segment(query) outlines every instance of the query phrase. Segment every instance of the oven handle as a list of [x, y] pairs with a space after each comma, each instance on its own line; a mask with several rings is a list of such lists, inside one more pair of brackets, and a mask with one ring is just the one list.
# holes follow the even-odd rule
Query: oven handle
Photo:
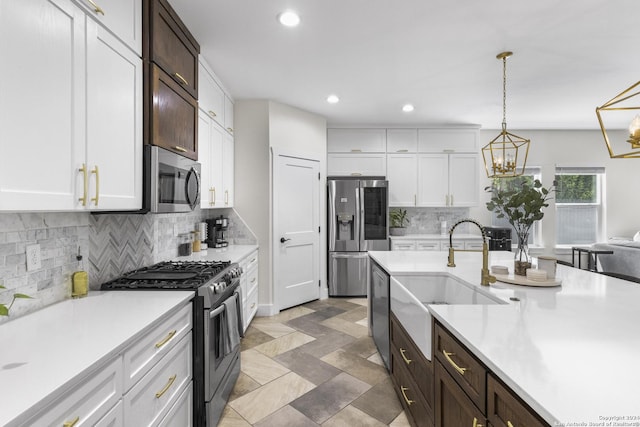
[[239, 285], [234, 292], [234, 294], [237, 298], [236, 303], [236, 310], [238, 314], [238, 329], [240, 337], [244, 338], [244, 329], [243, 310], [242, 291]]
[[220, 305], [219, 307], [211, 311], [210, 312], [210, 316], [209, 314], [210, 319], [212, 319], [220, 314], [225, 310], [225, 306], [224, 305]]

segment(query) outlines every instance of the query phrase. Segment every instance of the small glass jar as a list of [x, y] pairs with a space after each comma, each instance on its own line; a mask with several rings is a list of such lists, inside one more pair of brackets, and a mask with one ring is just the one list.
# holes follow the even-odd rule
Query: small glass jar
[[192, 248], [193, 252], [200, 252], [201, 250], [200, 232], [198, 231], [193, 231], [191, 232], [192, 236]]
[[192, 237], [191, 233], [183, 233], [178, 235], [178, 256], [188, 256], [192, 254]]

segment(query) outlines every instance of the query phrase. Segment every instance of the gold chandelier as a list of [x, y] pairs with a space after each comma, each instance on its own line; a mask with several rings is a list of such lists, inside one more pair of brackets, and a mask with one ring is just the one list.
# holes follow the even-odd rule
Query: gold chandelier
[[482, 153], [486, 171], [489, 178], [502, 178], [519, 176], [524, 173], [529, 148], [530, 140], [518, 136], [507, 131], [506, 116], [506, 59], [514, 54], [511, 52], [502, 52], [495, 57], [503, 61], [503, 113], [502, 130], [499, 135], [482, 148]]
[[601, 106], [596, 108], [596, 112], [609, 154], [611, 158], [636, 158], [640, 157], [640, 114], [637, 114], [631, 121], [629, 127], [629, 139], [625, 142], [628, 142], [632, 151], [621, 154], [615, 154], [609, 137], [605, 128], [603, 119], [601, 113], [603, 111], [627, 111], [640, 110], [640, 106], [627, 106], [626, 102], [635, 96], [640, 94], [640, 90], [636, 90], [640, 85], [639, 81], [610, 100]]

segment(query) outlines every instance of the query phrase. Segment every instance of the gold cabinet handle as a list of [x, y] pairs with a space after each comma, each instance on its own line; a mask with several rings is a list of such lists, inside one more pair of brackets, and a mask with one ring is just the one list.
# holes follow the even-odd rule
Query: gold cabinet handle
[[417, 196], [418, 195], [414, 194], [414, 206], [417, 206]]
[[215, 206], [216, 200], [216, 190], [214, 186], [212, 189], [213, 193], [212, 204], [213, 205]]
[[408, 399], [405, 392], [410, 389], [406, 388], [408, 387], [401, 386], [401, 392], [405, 401], [407, 404], [409, 406], [414, 403], [414, 400]]
[[351, 152], [358, 153], [362, 152], [362, 150], [360, 149], [351, 149]]
[[87, 0], [94, 8], [94, 12], [97, 14], [102, 14], [103, 16], [105, 15], [103, 10], [93, 1], [91, 0]]
[[183, 152], [187, 152], [187, 149], [183, 148], [185, 147], [179, 146], [174, 146], [173, 148], [178, 151]]
[[443, 349], [442, 352], [444, 355], [446, 359], [454, 368], [459, 374], [464, 375], [467, 368], [463, 368], [458, 366], [451, 358], [450, 356], [455, 355], [455, 353], [449, 352]]
[[228, 205], [228, 199], [229, 191], [227, 190], [225, 190], [225, 205]]
[[82, 204], [82, 206], [86, 206], [87, 201], [88, 187], [88, 180], [86, 164], [83, 163], [82, 167], [79, 170], [79, 172], [82, 172], [83, 176], [83, 197], [82, 197], [78, 199]]
[[99, 170], [97, 164], [91, 171], [91, 174], [95, 174], [96, 178], [95, 179], [95, 197], [91, 198], [91, 202], [95, 202], [95, 206], [98, 206], [99, 200], [99, 187], [100, 187]]
[[396, 151], [399, 153], [407, 153], [408, 151], [408, 149], [400, 149]]
[[362, 176], [362, 174], [360, 173], [355, 172], [351, 173], [351, 176]]
[[508, 419], [507, 424], [507, 426], [510, 427], [514, 427], [514, 426]]
[[254, 303], [253, 302], [250, 308], [251, 309], [253, 309], [254, 308], [256, 304]]
[[255, 283], [256, 279], [255, 277], [251, 279], [250, 283]]
[[413, 361], [405, 356], [405, 354], [407, 350], [402, 348], [400, 348], [401, 355], [406, 364], [408, 365]]
[[177, 332], [177, 330], [174, 330], [170, 332], [169, 333], [164, 339], [157, 343], [155, 345], [156, 348], [160, 348], [168, 342]]
[[453, 195], [450, 195], [450, 206], [454, 206], [454, 199]]
[[172, 385], [176, 379], [177, 375], [175, 374], [171, 376], [168, 381], [164, 388], [155, 394], [156, 399], [157, 398], [159, 398], [164, 394], [165, 394]]
[[227, 127], [227, 130], [231, 133], [233, 133], [233, 128], [229, 127]]
[[188, 82], [183, 76], [176, 72], [174, 75], [183, 85], [189, 86], [189, 84]]
[[474, 417], [473, 423], [472, 427], [483, 427], [483, 424], [479, 424], [477, 418]]
[[73, 420], [69, 421], [63, 423], [63, 427], [71, 427], [75, 426], [80, 419], [79, 415], [78, 417], [77, 415]]
[[217, 115], [214, 111], [210, 110], [208, 111], [209, 113], [212, 117], [216, 117]]
[[256, 261], [256, 258], [254, 258], [249, 262], [252, 263]]

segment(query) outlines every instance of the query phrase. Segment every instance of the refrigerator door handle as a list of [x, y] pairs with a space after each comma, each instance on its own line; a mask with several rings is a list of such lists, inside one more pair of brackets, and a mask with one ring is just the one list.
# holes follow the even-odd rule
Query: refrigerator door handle
[[358, 246], [357, 250], [360, 251], [364, 250], [363, 248], [364, 226], [364, 220], [363, 216], [364, 212], [363, 203], [363, 191], [360, 182], [355, 190], [356, 204], [356, 210], [357, 214], [355, 220], [355, 228], [357, 235], [354, 240], [358, 242]]

